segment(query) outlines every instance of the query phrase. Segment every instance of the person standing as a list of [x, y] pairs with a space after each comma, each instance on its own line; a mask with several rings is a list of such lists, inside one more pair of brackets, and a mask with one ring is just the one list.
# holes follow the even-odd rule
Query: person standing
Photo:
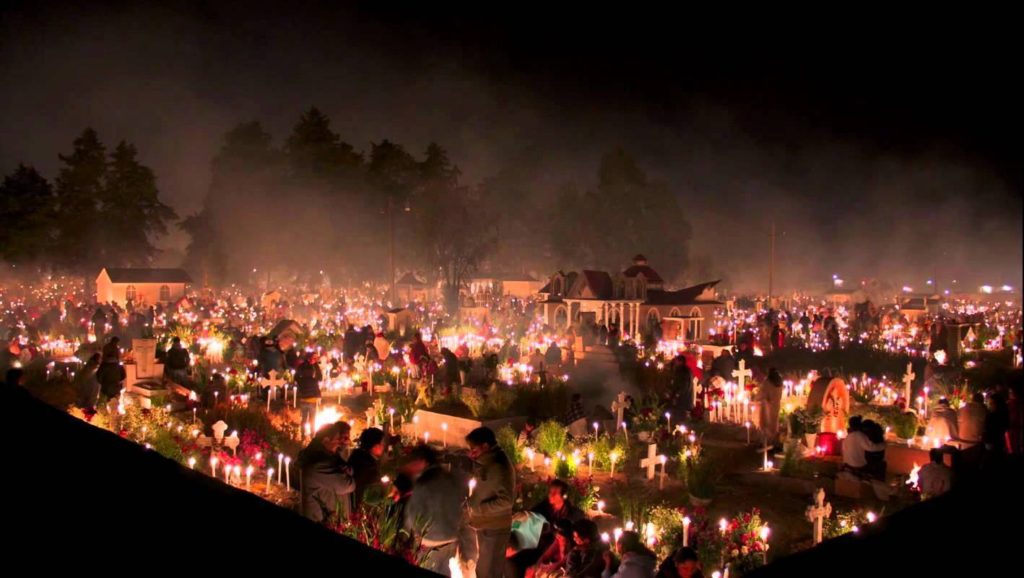
[[189, 353], [182, 345], [179, 337], [174, 337], [170, 348], [166, 355], [167, 363], [166, 371], [172, 380], [179, 385], [188, 385], [188, 380], [187, 372], [190, 362], [190, 357]]
[[779, 416], [783, 391], [783, 380], [778, 370], [774, 367], [769, 370], [767, 378], [763, 381], [760, 388], [761, 406], [761, 424], [766, 440], [774, 444], [778, 440], [779, 430]]
[[444, 576], [450, 576], [449, 560], [457, 555], [466, 563], [471, 564], [476, 552], [471, 544], [462, 544], [461, 538], [463, 525], [463, 500], [466, 494], [465, 488], [458, 483], [453, 475], [440, 466], [437, 452], [425, 444], [421, 444], [411, 450], [403, 472], [413, 479], [412, 491], [405, 505], [403, 515], [403, 528], [421, 537], [421, 547], [425, 556], [423, 567]]
[[346, 518], [350, 510], [350, 494], [354, 491], [355, 485], [351, 469], [339, 453], [350, 444], [350, 425], [344, 422], [337, 422], [325, 426], [316, 433], [308, 446], [299, 453], [298, 464], [300, 471], [301, 501], [302, 515], [315, 522], [322, 523], [330, 519], [336, 511]]
[[118, 397], [121, 393], [122, 383], [126, 376], [125, 370], [121, 364], [120, 355], [119, 338], [115, 336], [102, 348], [102, 360], [97, 373], [97, 377], [100, 383], [103, 394], [108, 398]]
[[98, 368], [100, 364], [100, 354], [94, 353], [87, 362], [83, 368], [75, 377], [75, 381], [78, 387], [79, 396], [78, 401], [78, 407], [88, 412], [95, 412], [95, 409], [100, 391], [100, 385], [96, 376]]
[[468, 500], [470, 526], [475, 529], [479, 548], [479, 558], [477, 564], [477, 575], [481, 578], [503, 578], [506, 548], [511, 531], [515, 481], [515, 470], [508, 458], [498, 445], [494, 432], [485, 426], [473, 430], [465, 438], [469, 446], [469, 455], [474, 461], [474, 475], [477, 486]]
[[297, 368], [295, 376], [299, 403], [301, 424], [308, 424], [313, 428], [317, 406], [321, 399], [320, 383], [323, 378], [321, 369], [318, 363], [315, 353], [310, 353]]
[[986, 416], [986, 408], [984, 402], [984, 395], [979, 392], [972, 395], [972, 400], [960, 408], [958, 412], [957, 417], [959, 439], [962, 441], [976, 444], [982, 441]]

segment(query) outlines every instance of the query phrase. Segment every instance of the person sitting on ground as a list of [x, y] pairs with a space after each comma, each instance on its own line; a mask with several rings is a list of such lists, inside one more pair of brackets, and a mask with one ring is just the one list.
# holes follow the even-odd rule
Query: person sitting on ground
[[551, 525], [560, 520], [567, 520], [574, 522], [585, 517], [584, 513], [569, 500], [570, 487], [565, 481], [558, 479], [552, 479], [548, 484], [548, 495], [546, 499], [534, 506], [531, 510], [544, 516]]
[[884, 451], [884, 444], [874, 444], [862, 429], [863, 425], [861, 416], [851, 416], [848, 420], [848, 433], [842, 444], [843, 468], [860, 476], [868, 475], [868, 461], [866, 453]]
[[355, 487], [352, 471], [339, 452], [349, 445], [350, 425], [344, 422], [337, 422], [322, 427], [314, 436], [308, 446], [299, 453], [298, 464], [301, 474], [301, 502], [302, 514], [315, 522], [321, 523], [330, 519], [340, 507], [342, 516], [347, 516], [350, 508], [350, 495]]
[[611, 551], [604, 551], [605, 569], [602, 574], [602, 578], [652, 578], [655, 574], [657, 563], [656, 556], [643, 543], [638, 533], [628, 530], [621, 535], [616, 545], [619, 559], [616, 571], [612, 572], [614, 560]]
[[554, 524], [554, 539], [535, 564], [526, 570], [525, 578], [546, 578], [560, 576], [562, 570], [567, 562], [569, 554], [573, 546], [573, 523], [568, 520], [560, 520]]
[[379, 461], [385, 450], [384, 439], [384, 431], [374, 427], [365, 429], [360, 434], [358, 446], [349, 457], [348, 464], [352, 468], [355, 487], [353, 494], [353, 510], [357, 510], [363, 499], [364, 494], [368, 488], [380, 481], [380, 474]]
[[656, 578], [697, 578], [701, 575], [699, 561], [696, 551], [690, 547], [682, 547], [677, 550], [660, 565]]
[[919, 482], [923, 500], [941, 495], [948, 491], [951, 487], [952, 481], [952, 470], [944, 464], [944, 453], [939, 449], [935, 448], [929, 451], [930, 463], [921, 468], [919, 472]]
[[938, 439], [943, 442], [953, 439], [958, 439], [958, 434], [957, 413], [950, 406], [949, 400], [945, 398], [941, 398], [938, 403], [938, 406], [933, 410], [928, 422], [926, 429], [926, 436], [930, 438]]
[[601, 542], [596, 523], [589, 519], [584, 518], [573, 523], [573, 534], [574, 546], [565, 565], [566, 575], [570, 578], [600, 578], [605, 568], [605, 563], [603, 552], [607, 547]]
[[971, 401], [967, 403], [959, 409], [957, 416], [957, 429], [960, 441], [976, 444], [982, 441], [982, 437], [984, 430], [986, 411], [983, 393], [977, 392], [972, 395]]
[[533, 417], [528, 417], [517, 439], [517, 445], [522, 448], [532, 445], [536, 436], [537, 423], [537, 419]]
[[561, 366], [562, 362], [562, 354], [561, 349], [557, 343], [553, 341], [549, 346], [545, 354], [544, 361], [549, 368], [555, 368]]

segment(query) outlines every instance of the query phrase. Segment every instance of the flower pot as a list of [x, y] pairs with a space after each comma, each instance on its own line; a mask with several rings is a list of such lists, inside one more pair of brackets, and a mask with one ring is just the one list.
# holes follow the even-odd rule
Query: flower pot
[[701, 507], [706, 508], [712, 502], [712, 498], [702, 498], [695, 496], [691, 494], [689, 497], [689, 502], [691, 506], [696, 507]]
[[814, 448], [815, 446], [817, 434], [811, 433], [805, 433], [804, 438], [806, 446], [810, 448]]

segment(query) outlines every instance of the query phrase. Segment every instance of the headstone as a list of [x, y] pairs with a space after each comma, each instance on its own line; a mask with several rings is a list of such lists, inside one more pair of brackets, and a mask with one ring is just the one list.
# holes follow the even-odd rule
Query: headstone
[[647, 469], [647, 479], [651, 481], [654, 477], [657, 464], [661, 461], [657, 455], [657, 444], [648, 444], [648, 453], [647, 458], [640, 461], [640, 466]]
[[746, 378], [749, 378], [753, 376], [752, 370], [746, 368], [746, 364], [745, 359], [741, 359], [739, 362], [738, 368], [732, 372], [732, 376], [736, 378], [738, 386], [740, 391], [744, 391], [745, 382]]
[[624, 419], [624, 411], [627, 407], [626, 395], [624, 392], [620, 392], [611, 406], [611, 410], [616, 414], [616, 431], [622, 426]]
[[850, 394], [844, 381], [839, 378], [834, 378], [829, 383], [825, 393], [822, 406], [824, 414], [821, 431], [834, 433], [845, 428], [847, 418], [850, 408]]
[[153, 339], [132, 339], [132, 345], [133, 355], [135, 360], [136, 370], [136, 375], [137, 379], [157, 378], [161, 377], [162, 371], [160, 375], [155, 371], [157, 363], [155, 355], [157, 340]]
[[222, 420], [220, 420], [214, 424], [213, 424], [212, 428], [215, 438], [218, 443], [223, 441], [224, 437], [224, 433], [229, 426]]
[[823, 489], [819, 488], [815, 494], [815, 505], [807, 507], [806, 514], [807, 519], [814, 524], [814, 545], [822, 543], [823, 520], [831, 515], [832, 507], [830, 503], [825, 502], [825, 493]]
[[200, 434], [196, 439], [197, 446], [201, 448], [210, 447], [213, 445], [213, 440], [204, 434]]

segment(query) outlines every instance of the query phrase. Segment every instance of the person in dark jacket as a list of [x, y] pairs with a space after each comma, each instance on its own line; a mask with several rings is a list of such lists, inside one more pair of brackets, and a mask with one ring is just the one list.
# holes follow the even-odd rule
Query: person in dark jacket
[[103, 347], [101, 363], [97, 372], [97, 377], [100, 383], [103, 394], [108, 398], [118, 397], [121, 392], [123, 382], [126, 377], [126, 372], [120, 361], [120, 355], [119, 338], [115, 336]]
[[424, 443], [413, 448], [404, 467], [405, 473], [414, 479], [411, 495], [405, 505], [403, 525], [406, 530], [421, 537], [421, 546], [426, 555], [423, 567], [443, 575], [449, 576], [449, 560], [460, 551], [464, 560], [470, 552], [460, 542], [463, 525], [463, 513], [462, 506], [466, 493], [465, 487], [457, 481], [453, 475], [440, 466], [437, 452]]
[[166, 354], [167, 363], [166, 370], [170, 378], [176, 383], [180, 385], [186, 385], [188, 381], [187, 371], [190, 364], [190, 354], [182, 345], [179, 337], [174, 337], [170, 348]]
[[101, 358], [99, 353], [94, 353], [87, 362], [80, 372], [75, 375], [75, 380], [78, 390], [78, 407], [84, 410], [94, 412], [100, 391], [100, 385], [97, 379], [96, 374], [99, 367]]
[[352, 468], [355, 485], [353, 496], [353, 511], [357, 510], [362, 502], [364, 493], [369, 487], [379, 483], [381, 478], [379, 465], [379, 461], [385, 450], [385, 436], [383, 430], [376, 428], [367, 428], [361, 432], [357, 448], [349, 455], [348, 464]]
[[258, 359], [258, 363], [260, 374], [264, 377], [269, 377], [270, 371], [276, 371], [279, 375], [283, 373], [284, 369], [284, 356], [279, 348], [277, 342], [272, 338], [268, 337], [263, 340], [263, 346], [260, 350]]
[[660, 566], [657, 574], [657, 578], [695, 578], [700, 575], [700, 566], [698, 557], [696, 552], [693, 548], [687, 547], [682, 547], [675, 551], [672, 556], [665, 559]]
[[506, 578], [514, 578], [518, 576], [523, 576], [528, 568], [538, 564], [539, 560], [547, 551], [555, 539], [555, 529], [561, 523], [572, 523], [587, 516], [569, 500], [569, 485], [561, 479], [553, 479], [548, 484], [548, 494], [547, 498], [534, 506], [531, 511], [544, 517], [547, 522], [544, 531], [541, 535], [536, 548], [522, 549], [509, 559], [511, 568], [515, 572], [515, 576]]
[[314, 353], [310, 353], [297, 368], [295, 376], [299, 403], [301, 422], [305, 424], [313, 424], [316, 413], [317, 406], [321, 398], [320, 383], [323, 378], [322, 371]]
[[586, 518], [573, 523], [573, 531], [574, 547], [570, 553], [566, 566], [566, 573], [569, 578], [601, 578], [602, 574], [606, 567], [604, 553], [606, 549], [600, 539], [596, 523]]
[[340, 455], [340, 451], [350, 444], [350, 425], [344, 422], [338, 422], [323, 427], [316, 433], [308, 446], [299, 453], [298, 461], [301, 477], [301, 509], [304, 516], [316, 522], [321, 523], [334, 518], [335, 513], [347, 517], [350, 510], [350, 494], [354, 491], [355, 485], [351, 469]]
[[[603, 578], [653, 578], [657, 567], [656, 555], [645, 546], [639, 534], [633, 531], [628, 531], [623, 533], [616, 544], [616, 548], [620, 559], [616, 562], [611, 552], [607, 550], [603, 554], [605, 569], [602, 575]], [[612, 569], [617, 567], [613, 574]]]
[[441, 355], [444, 361], [444, 370], [442, 382], [446, 386], [455, 384], [459, 382], [459, 362], [457, 357], [449, 348], [442, 348]]
[[485, 426], [471, 431], [465, 438], [469, 447], [469, 455], [474, 461], [474, 476], [477, 486], [468, 500], [469, 514], [469, 523], [476, 531], [479, 553], [476, 573], [481, 577], [501, 577], [504, 569], [506, 548], [511, 533], [515, 480], [515, 470], [507, 456], [498, 445], [494, 432]]

